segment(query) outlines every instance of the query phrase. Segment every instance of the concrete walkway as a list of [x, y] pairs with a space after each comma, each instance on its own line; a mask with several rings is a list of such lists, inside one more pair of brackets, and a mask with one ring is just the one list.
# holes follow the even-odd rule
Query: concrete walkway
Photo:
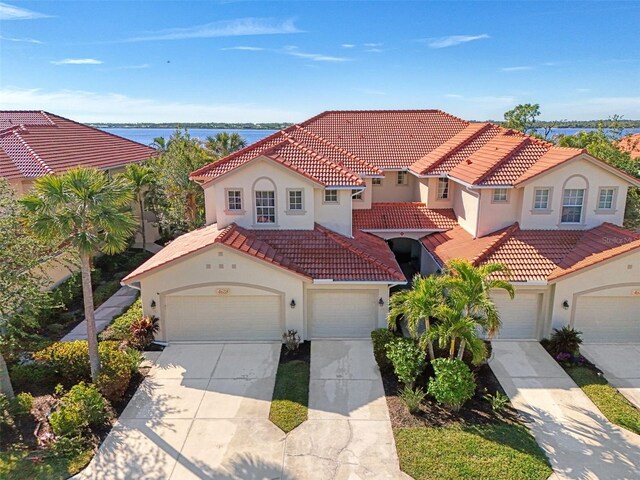
[[510, 398], [514, 407], [520, 412], [529, 424], [536, 439], [549, 458], [557, 479], [640, 479], [640, 436], [611, 424], [564, 371], [537, 342], [522, 342], [494, 341], [492, 358], [489, 363], [493, 371]]
[[605, 377], [609, 383], [613, 386], [633, 404], [640, 410], [640, 345], [636, 344], [600, 344], [591, 343], [581, 345], [580, 350], [585, 357], [603, 371]]
[[[130, 287], [124, 286], [119, 289], [115, 294], [108, 299], [99, 307], [95, 311], [95, 316], [96, 326], [98, 333], [105, 329], [111, 322], [113, 318], [119, 315], [127, 308], [134, 303], [138, 295], [139, 291]], [[61, 339], [60, 341], [87, 340], [86, 326], [86, 322], [83, 321], [74, 328], [74, 329]]]

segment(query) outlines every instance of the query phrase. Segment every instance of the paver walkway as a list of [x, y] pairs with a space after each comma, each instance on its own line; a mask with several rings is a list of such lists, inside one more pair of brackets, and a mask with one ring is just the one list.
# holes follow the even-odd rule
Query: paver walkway
[[549, 457], [557, 479], [640, 479], [640, 436], [611, 424], [575, 383], [541, 346], [538, 342], [522, 342], [494, 341], [492, 357], [489, 364], [514, 406], [528, 422], [537, 441]]
[[589, 343], [581, 345], [580, 350], [585, 357], [603, 371], [605, 377], [610, 384], [616, 388], [633, 404], [640, 410], [640, 344], [605, 344]]
[[[125, 286], [120, 289], [95, 310], [95, 316], [96, 326], [98, 333], [105, 329], [111, 322], [115, 316], [119, 315], [127, 308], [134, 303], [138, 295], [139, 291], [129, 287]], [[86, 322], [82, 320], [73, 330], [63, 337], [61, 341], [87, 340], [86, 326]]]

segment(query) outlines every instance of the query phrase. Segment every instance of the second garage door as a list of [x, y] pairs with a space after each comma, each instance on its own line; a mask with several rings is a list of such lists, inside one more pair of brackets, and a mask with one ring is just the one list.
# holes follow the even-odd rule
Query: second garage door
[[279, 340], [284, 330], [282, 318], [281, 295], [229, 296], [192, 296], [167, 296], [166, 303], [165, 324], [167, 341], [220, 341], [235, 340], [239, 341], [252, 340]]
[[378, 290], [354, 290], [341, 292], [323, 291], [308, 291], [308, 318], [307, 325], [310, 338], [369, 338], [372, 330], [376, 328], [378, 312]]
[[594, 296], [582, 296], [577, 298], [574, 324], [574, 328], [582, 332], [583, 340], [589, 342], [610, 342], [617, 343], [640, 342], [640, 297]]
[[525, 340], [538, 339], [538, 319], [540, 307], [540, 303], [542, 295], [535, 293], [516, 293], [515, 297], [512, 301], [507, 294], [496, 293], [492, 295], [502, 321], [502, 327], [496, 339], [516, 339]]

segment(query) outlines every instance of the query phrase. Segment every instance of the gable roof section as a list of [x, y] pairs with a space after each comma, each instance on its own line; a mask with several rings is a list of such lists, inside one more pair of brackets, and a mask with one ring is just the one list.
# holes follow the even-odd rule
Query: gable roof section
[[424, 203], [412, 202], [405, 203], [373, 203], [370, 209], [359, 209], [353, 210], [353, 228], [366, 231], [381, 230], [449, 230], [457, 225], [455, 214], [452, 209], [428, 209]]
[[61, 173], [75, 166], [87, 166], [102, 169], [111, 168], [148, 159], [156, 153], [152, 148], [70, 120], [50, 113], [39, 111], [0, 111], [0, 174], [7, 179], [35, 178], [51, 173]]
[[384, 241], [374, 236], [358, 231], [353, 238], [347, 238], [318, 225], [312, 230], [248, 230], [233, 224], [220, 231], [215, 224], [194, 231], [179, 237], [122, 280], [126, 283], [130, 283], [140, 276], [161, 267], [216, 244], [220, 244], [278, 267], [311, 279], [331, 279], [337, 281], [363, 281], [404, 282], [405, 278], [392, 253]]
[[434, 234], [423, 238], [422, 243], [442, 265], [452, 258], [464, 258], [476, 265], [492, 262], [501, 262], [510, 268], [510, 281], [554, 281], [568, 274], [593, 266], [617, 256], [640, 248], [640, 235], [614, 225], [606, 223], [587, 231], [569, 230], [521, 230], [517, 223], [507, 228], [484, 237], [474, 239], [459, 226], [448, 232]]

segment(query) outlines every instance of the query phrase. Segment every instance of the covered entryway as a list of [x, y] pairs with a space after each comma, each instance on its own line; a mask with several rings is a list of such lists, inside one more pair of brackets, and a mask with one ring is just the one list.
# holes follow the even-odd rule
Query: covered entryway
[[586, 342], [636, 343], [640, 343], [640, 296], [583, 296], [577, 296], [574, 319], [574, 328], [582, 332], [582, 338]]
[[278, 294], [255, 294], [235, 295], [231, 293], [234, 289], [218, 288], [218, 294], [204, 295], [192, 295], [181, 293], [166, 296], [163, 327], [167, 341], [269, 341], [281, 339], [284, 329], [282, 296]]
[[411, 282], [415, 274], [421, 273], [422, 255], [423, 247], [419, 241], [413, 238], [401, 237], [397, 237], [387, 240], [387, 242], [408, 282], [406, 285], [401, 285], [394, 288], [397, 289], [411, 288]]
[[369, 338], [371, 331], [375, 329], [377, 324], [379, 304], [378, 290], [345, 290], [341, 291], [329, 290], [309, 290], [307, 300], [308, 304], [307, 315], [307, 321], [308, 337], [313, 338]]
[[496, 337], [498, 339], [537, 340], [539, 337], [539, 332], [538, 325], [542, 294], [538, 293], [524, 293], [516, 291], [515, 299], [511, 300], [507, 293], [492, 293], [491, 295], [496, 305], [502, 321], [502, 329]]

